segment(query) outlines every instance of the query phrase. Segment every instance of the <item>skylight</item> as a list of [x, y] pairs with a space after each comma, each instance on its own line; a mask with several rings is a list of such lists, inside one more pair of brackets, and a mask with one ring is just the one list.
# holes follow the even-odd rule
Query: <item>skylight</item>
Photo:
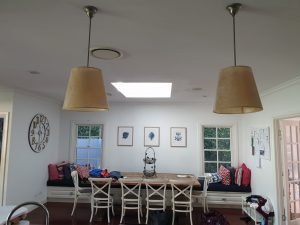
[[134, 83], [116, 82], [112, 82], [112, 85], [127, 98], [170, 98], [171, 96], [172, 83], [140, 83], [136, 82]]

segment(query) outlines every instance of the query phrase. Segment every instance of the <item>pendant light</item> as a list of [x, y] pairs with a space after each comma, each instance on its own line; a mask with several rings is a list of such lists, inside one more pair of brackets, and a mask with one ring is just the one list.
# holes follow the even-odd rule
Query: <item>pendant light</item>
[[85, 12], [89, 18], [89, 24], [88, 47], [87, 63], [86, 67], [78, 67], [72, 68], [68, 83], [63, 106], [63, 110], [78, 111], [85, 111], [89, 112], [98, 111], [103, 111], [108, 110], [108, 106], [106, 96], [105, 88], [102, 75], [102, 71], [97, 68], [89, 67], [89, 54], [90, 46], [91, 26], [91, 22], [92, 18], [97, 11], [97, 8], [93, 6], [85, 6], [84, 9]]
[[238, 3], [234, 3], [226, 7], [226, 8], [232, 16], [233, 20], [233, 33], [234, 55], [234, 65], [223, 69], [220, 72], [215, 103], [214, 110], [212, 110], [216, 113], [223, 114], [237, 114], [250, 113], [257, 112], [263, 110], [263, 109], [254, 78], [252, 70], [249, 66], [236, 66], [236, 51], [235, 28], [235, 16], [242, 5]]

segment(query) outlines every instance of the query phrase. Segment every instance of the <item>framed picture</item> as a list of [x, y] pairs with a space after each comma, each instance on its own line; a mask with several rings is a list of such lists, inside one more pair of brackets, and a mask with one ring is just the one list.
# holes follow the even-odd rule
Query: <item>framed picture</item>
[[171, 147], [187, 147], [187, 128], [183, 127], [171, 127], [170, 130], [170, 143]]
[[144, 146], [154, 146], [158, 147], [160, 144], [160, 128], [158, 127], [144, 127]]
[[133, 146], [133, 127], [127, 126], [120, 126], [119, 125], [118, 130], [117, 145], [120, 146]]

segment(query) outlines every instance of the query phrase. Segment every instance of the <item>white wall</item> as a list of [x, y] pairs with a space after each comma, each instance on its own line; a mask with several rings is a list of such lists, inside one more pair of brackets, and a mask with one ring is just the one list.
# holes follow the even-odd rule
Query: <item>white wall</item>
[[[10, 143], [8, 159], [8, 174], [6, 183], [7, 187], [6, 204], [18, 204], [27, 201], [39, 201], [41, 202], [46, 200], [46, 183], [48, 176], [47, 166], [50, 162], [57, 161], [58, 159], [59, 128], [61, 107], [58, 103], [48, 98], [39, 97], [32, 94], [18, 91], [14, 93], [12, 120], [10, 136]], [[36, 113], [41, 113], [48, 117], [50, 125], [50, 137], [49, 142], [45, 150], [39, 154], [32, 151], [28, 143], [28, 130], [30, 122]]]
[[[153, 148], [156, 150], [157, 162], [156, 167], [158, 172], [178, 172], [198, 174], [202, 174], [202, 163], [200, 163], [202, 156], [200, 152], [201, 144], [201, 125], [232, 124], [238, 124], [238, 116], [222, 116], [212, 113], [212, 105], [193, 103], [151, 103], [112, 103], [108, 112], [91, 113], [67, 112], [62, 112], [61, 125], [61, 133], [65, 138], [61, 138], [60, 143], [60, 159], [69, 160], [69, 141], [71, 121], [78, 121], [85, 122], [90, 121], [104, 124], [104, 144], [103, 161], [104, 167], [110, 170], [129, 171], [142, 172], [144, 167], [143, 160], [146, 147], [144, 147], [144, 127], [160, 127], [160, 146]], [[170, 127], [187, 127], [187, 148], [180, 148], [170, 147]], [[118, 126], [134, 126], [133, 147], [117, 146], [117, 132]]]
[[[276, 187], [276, 173], [275, 156], [274, 131], [273, 122], [275, 118], [291, 115], [300, 114], [300, 105], [299, 101], [300, 91], [300, 78], [299, 78], [279, 86], [262, 97], [262, 101], [264, 109], [262, 112], [247, 115], [243, 115], [241, 131], [242, 135], [240, 153], [240, 161], [244, 161], [252, 169], [252, 183], [251, 181], [252, 189], [254, 194], [265, 195], [270, 198], [275, 208], [276, 222], [275, 224], [280, 224], [278, 208], [278, 204], [282, 204], [277, 200]], [[250, 131], [252, 127], [270, 127], [271, 160], [266, 160], [262, 159], [262, 168], [256, 168], [254, 157], [251, 154], [251, 148]]]

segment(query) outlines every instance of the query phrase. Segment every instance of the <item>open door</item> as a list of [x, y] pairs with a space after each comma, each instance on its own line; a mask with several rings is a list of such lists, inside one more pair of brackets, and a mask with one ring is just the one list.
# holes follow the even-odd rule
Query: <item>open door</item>
[[282, 169], [283, 194], [285, 209], [285, 216], [287, 221], [289, 225], [300, 225], [300, 131], [299, 127], [300, 123], [300, 118], [293, 118], [289, 119], [284, 119], [280, 120], [280, 128], [282, 136], [281, 139], [282, 161]]

